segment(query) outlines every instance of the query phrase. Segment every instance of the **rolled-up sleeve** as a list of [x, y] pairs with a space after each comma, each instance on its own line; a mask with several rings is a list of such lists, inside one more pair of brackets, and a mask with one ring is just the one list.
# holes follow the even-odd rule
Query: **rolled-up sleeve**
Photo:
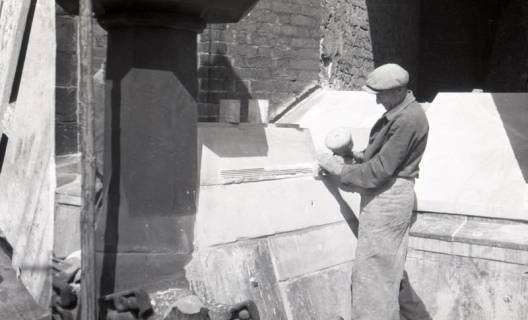
[[341, 183], [348, 185], [364, 188], [376, 188], [381, 186], [394, 176], [395, 172], [405, 160], [413, 140], [415, 131], [413, 123], [404, 119], [397, 119], [400, 121], [395, 121], [389, 130], [388, 139], [383, 145], [380, 150], [376, 155], [362, 163], [350, 165], [345, 165], [342, 170], [340, 176]]

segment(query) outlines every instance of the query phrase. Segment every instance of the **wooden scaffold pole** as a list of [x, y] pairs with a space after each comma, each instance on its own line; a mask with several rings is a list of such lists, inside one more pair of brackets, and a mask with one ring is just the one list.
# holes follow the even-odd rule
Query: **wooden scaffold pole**
[[92, 39], [93, 35], [92, 8], [92, 0], [79, 0], [79, 26], [78, 30], [79, 38], [78, 44], [79, 54], [78, 102], [80, 125], [80, 137], [82, 184], [81, 236], [81, 268], [82, 272], [81, 287], [81, 320], [97, 320], [97, 309], [95, 284], [95, 190], [96, 176], [94, 130], [94, 99], [92, 69]]

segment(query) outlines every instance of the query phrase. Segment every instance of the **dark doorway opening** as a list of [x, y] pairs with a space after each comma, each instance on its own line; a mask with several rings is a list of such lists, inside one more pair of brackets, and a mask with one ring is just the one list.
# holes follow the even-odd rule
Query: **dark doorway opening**
[[421, 1], [419, 84], [417, 95], [420, 101], [432, 101], [437, 92], [442, 91], [452, 92], [469, 91], [473, 89], [486, 89], [486, 81], [489, 71], [490, 59], [494, 45], [496, 32], [502, 9], [510, 1], [488, 0], [447, 0], [443, 1]]

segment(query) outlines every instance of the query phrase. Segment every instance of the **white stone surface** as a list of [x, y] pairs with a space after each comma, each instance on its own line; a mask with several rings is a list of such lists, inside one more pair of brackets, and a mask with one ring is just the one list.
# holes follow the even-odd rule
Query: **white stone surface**
[[[528, 220], [528, 189], [522, 173], [519, 161], [526, 163], [527, 159], [517, 159], [506, 129], [512, 124], [502, 120], [505, 116], [500, 114], [493, 93], [438, 93], [427, 113], [430, 125], [430, 131], [427, 149], [421, 164], [420, 177], [416, 185], [418, 201], [418, 210], [524, 220]], [[517, 119], [524, 119], [528, 129], [528, 93], [513, 93], [508, 95], [513, 110], [501, 109], [501, 113], [518, 112]], [[515, 133], [528, 142], [528, 131], [518, 129]]]
[[298, 176], [314, 176], [317, 172], [317, 165], [315, 159], [315, 154], [311, 140], [309, 131], [293, 128], [282, 128], [271, 125], [262, 125], [242, 124], [238, 125], [203, 123], [198, 125], [198, 145], [200, 164], [200, 185], [210, 185], [275, 179]]
[[[37, 1], [20, 87], [16, 103], [11, 104], [11, 118], [4, 132], [9, 138], [0, 180], [0, 227], [14, 249], [13, 264], [15, 269], [21, 270], [21, 279], [35, 299], [43, 306], [49, 306], [50, 290], [49, 271], [53, 241], [53, 217], [55, 182], [54, 149], [55, 113], [55, 3], [51, 1]], [[4, 6], [13, 1], [4, 1]]]
[[248, 123], [269, 123], [269, 100], [265, 99], [250, 99], [248, 106]]
[[331, 130], [338, 127], [349, 127], [353, 129], [354, 145], [354, 149], [359, 150], [365, 148], [368, 143], [368, 138], [370, 129], [381, 115], [385, 112], [384, 108], [376, 103], [375, 95], [361, 91], [337, 91], [325, 89], [319, 91], [293, 109], [279, 120], [278, 123], [294, 123], [299, 125], [304, 128], [309, 128], [312, 135], [315, 147], [318, 152], [328, 152], [324, 144], [324, 139]]

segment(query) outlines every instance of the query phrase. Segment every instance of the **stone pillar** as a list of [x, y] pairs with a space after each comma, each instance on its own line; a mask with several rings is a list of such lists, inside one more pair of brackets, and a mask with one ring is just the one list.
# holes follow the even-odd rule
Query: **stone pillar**
[[97, 273], [100, 295], [141, 287], [155, 290], [170, 286], [185, 285], [184, 266], [190, 260], [193, 248], [193, 230], [196, 210], [197, 174], [197, 141], [196, 132], [197, 110], [196, 101], [197, 85], [196, 37], [206, 24], [203, 20], [188, 16], [160, 15], [144, 15], [138, 16], [126, 15], [100, 17], [102, 23], [108, 31], [108, 48], [106, 70], [105, 148], [104, 163], [104, 201], [98, 216], [96, 229]]

